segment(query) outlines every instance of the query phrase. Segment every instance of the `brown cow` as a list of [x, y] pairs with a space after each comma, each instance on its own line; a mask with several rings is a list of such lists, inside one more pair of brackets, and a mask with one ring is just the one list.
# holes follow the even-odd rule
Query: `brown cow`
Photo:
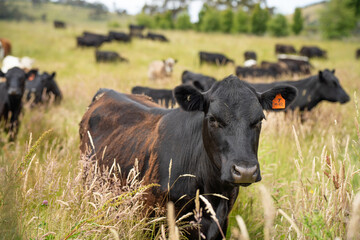
[[0, 38], [0, 59], [2, 59], [6, 56], [11, 54], [11, 44], [9, 40], [4, 38]]

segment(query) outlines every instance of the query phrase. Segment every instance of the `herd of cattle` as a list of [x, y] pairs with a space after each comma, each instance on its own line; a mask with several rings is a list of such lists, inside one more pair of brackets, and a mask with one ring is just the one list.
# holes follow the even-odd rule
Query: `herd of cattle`
[[[257, 67], [257, 56], [254, 51], [244, 52], [245, 66], [237, 66], [235, 71], [237, 76], [231, 75], [222, 80], [203, 74], [187, 70], [182, 73], [179, 85], [173, 89], [158, 89], [141, 86], [134, 86], [130, 95], [102, 87], [94, 96], [80, 123], [80, 149], [83, 154], [94, 157], [102, 167], [112, 167], [115, 158], [125, 177], [136, 163], [145, 184], [156, 183], [160, 186], [152, 188], [145, 197], [149, 207], [159, 203], [165, 198], [174, 203], [179, 217], [195, 209], [194, 197], [197, 190], [206, 197], [214, 209], [218, 222], [214, 222], [210, 213], [204, 211], [201, 220], [201, 232], [208, 239], [222, 239], [222, 233], [226, 233], [228, 222], [228, 216], [236, 200], [240, 186], [246, 187], [253, 183], [261, 181], [261, 173], [258, 158], [258, 147], [262, 121], [265, 117], [263, 111], [289, 111], [297, 109], [310, 111], [322, 101], [345, 103], [351, 100], [335, 75], [335, 70], [324, 69], [310, 76], [312, 67], [308, 58], [317, 57], [327, 57], [326, 51], [313, 47], [303, 47], [297, 56], [294, 46], [277, 44], [274, 49], [278, 57], [278, 62], [263, 62]], [[15, 138], [19, 122], [19, 117], [24, 101], [32, 101], [34, 107], [41, 103], [48, 101], [50, 95], [54, 95], [55, 101], [59, 102], [63, 96], [55, 81], [56, 73], [39, 72], [27, 65], [29, 59], [16, 59], [12, 55], [4, 58], [0, 76], [5, 78], [5, 82], [0, 82], [0, 119], [4, 119], [6, 131], [10, 132], [11, 139]], [[130, 25], [130, 34], [111, 32], [107, 35], [84, 32], [82, 36], [77, 38], [77, 46], [95, 46], [96, 61], [129, 61], [115, 52], [101, 51], [97, 48], [105, 42], [114, 40], [129, 42], [133, 36], [141, 37], [142, 26]], [[170, 76], [177, 60], [170, 58], [152, 62], [149, 66], [148, 76], [154, 85], [155, 80]], [[200, 64], [212, 63], [218, 66], [236, 63], [223, 54], [199, 51]], [[250, 77], [277, 77], [283, 74], [292, 75], [308, 75], [297, 81], [278, 81], [258, 83], [241, 80]], [[197, 239], [201, 236], [196, 228], [188, 228], [186, 234], [189, 239]], [[66, 28], [66, 23], [53, 22], [56, 28]], [[149, 32], [146, 38], [159, 40], [164, 38], [154, 37]], [[359, 58], [360, 49], [356, 53]], [[174, 108], [177, 103], [180, 107]]]

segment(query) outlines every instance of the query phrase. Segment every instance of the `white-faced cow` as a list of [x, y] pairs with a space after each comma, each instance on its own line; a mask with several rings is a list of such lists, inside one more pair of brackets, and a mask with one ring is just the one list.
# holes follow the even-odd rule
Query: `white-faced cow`
[[[258, 160], [258, 148], [261, 123], [264, 118], [263, 110], [272, 110], [273, 99], [280, 93], [285, 102], [283, 107], [287, 107], [296, 96], [296, 88], [286, 85], [278, 86], [263, 93], [256, 92], [248, 83], [241, 81], [236, 76], [229, 76], [223, 80], [216, 82], [210, 90], [203, 93], [188, 85], [182, 85], [174, 88], [174, 95], [181, 108], [171, 110], [162, 108], [151, 101], [146, 96], [122, 94], [111, 90], [103, 92], [89, 107], [81, 121], [79, 130], [81, 142], [80, 150], [84, 153], [93, 146], [92, 150], [95, 155], [100, 166], [111, 166], [115, 159], [123, 171], [125, 177], [138, 158], [140, 177], [144, 179], [144, 184], [156, 183], [161, 186], [152, 189], [146, 197], [147, 202], [155, 201], [161, 203], [166, 195], [170, 201], [174, 202], [178, 216], [194, 211], [195, 205], [193, 200], [197, 190], [209, 201], [214, 209], [222, 231], [226, 234], [228, 216], [238, 195], [239, 186], [247, 186], [261, 180], [260, 167]], [[203, 212], [200, 231], [210, 240], [221, 239], [220, 229], [208, 213]], [[197, 229], [191, 228], [188, 232], [188, 239], [199, 239]], [[191, 174], [196, 177], [179, 177], [184, 174]], [[212, 194], [222, 194], [227, 200]], [[92, 136], [92, 144], [88, 136]]]
[[163, 79], [167, 77], [171, 77], [173, 70], [175, 63], [176, 65], [177, 60], [174, 60], [173, 58], [169, 58], [165, 60], [157, 60], [150, 63], [148, 71], [148, 76], [150, 80], [152, 80]]
[[344, 90], [340, 84], [339, 80], [334, 74], [335, 70], [330, 71], [331, 70], [326, 69], [320, 72], [316, 75], [311, 76], [307, 78], [296, 81], [282, 81], [270, 83], [257, 83], [250, 84], [258, 91], [265, 91], [272, 88], [283, 84], [287, 84], [296, 87], [298, 91], [298, 95], [294, 101], [289, 108], [293, 110], [298, 108], [302, 111], [307, 110], [309, 111], [322, 101], [339, 102], [343, 104], [349, 101], [351, 99], [348, 95]]

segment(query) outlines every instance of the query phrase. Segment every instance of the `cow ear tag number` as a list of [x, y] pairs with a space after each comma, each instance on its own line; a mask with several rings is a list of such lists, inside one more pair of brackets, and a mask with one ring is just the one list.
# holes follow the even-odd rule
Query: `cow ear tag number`
[[279, 95], [278, 93], [272, 101], [272, 109], [284, 109], [285, 107], [285, 99], [281, 96], [280, 92]]

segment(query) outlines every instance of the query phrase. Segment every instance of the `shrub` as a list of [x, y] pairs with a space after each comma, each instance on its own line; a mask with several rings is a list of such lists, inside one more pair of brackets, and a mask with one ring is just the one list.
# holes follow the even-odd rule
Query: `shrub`
[[221, 23], [220, 28], [221, 26], [221, 31], [225, 33], [230, 33], [233, 27], [233, 22], [234, 16], [233, 12], [229, 7], [228, 9], [222, 12], [221, 13], [221, 17], [220, 21]]
[[233, 32], [244, 33], [250, 32], [249, 31], [249, 17], [247, 13], [242, 10], [240, 10], [235, 14], [233, 28]]
[[190, 15], [189, 17], [188, 13], [183, 13], [179, 15], [176, 20], [175, 27], [176, 29], [187, 30], [192, 28], [193, 26], [190, 20]]
[[263, 35], [266, 31], [267, 26], [267, 22], [269, 18], [269, 14], [267, 10], [266, 9], [262, 9], [259, 4], [256, 4], [253, 11], [251, 18], [251, 32], [257, 35]]
[[148, 15], [144, 13], [139, 13], [141, 14], [136, 15], [136, 23], [139, 25], [143, 25], [148, 28], [154, 28], [155, 26], [154, 18], [149, 15]]
[[220, 19], [219, 15], [217, 11], [212, 9], [209, 9], [209, 10], [205, 12], [202, 23], [200, 27], [201, 31], [210, 32], [215, 31], [219, 31], [220, 29]]
[[300, 8], [296, 8], [293, 17], [293, 21], [292, 30], [296, 35], [300, 34], [300, 33], [303, 29], [303, 24], [304, 20], [302, 16], [302, 13]]
[[289, 33], [288, 28], [288, 24], [286, 19], [284, 15], [280, 14], [277, 14], [276, 16], [271, 19], [268, 23], [268, 29], [272, 35], [279, 37], [283, 36], [287, 36]]

